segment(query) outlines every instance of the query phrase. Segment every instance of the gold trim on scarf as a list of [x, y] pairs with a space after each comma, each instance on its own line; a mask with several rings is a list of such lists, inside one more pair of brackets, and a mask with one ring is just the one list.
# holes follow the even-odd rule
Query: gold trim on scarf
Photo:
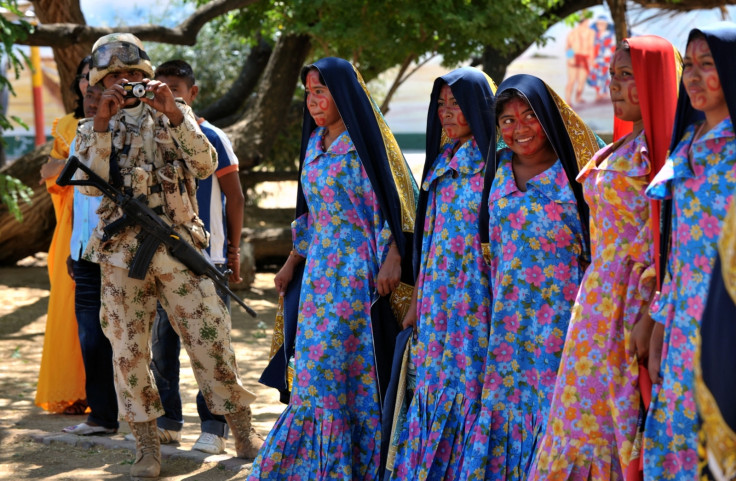
[[595, 134], [582, 120], [562, 98], [558, 95], [545, 83], [548, 93], [553, 99], [562, 118], [564, 125], [574, 149], [578, 169], [582, 170], [592, 157], [600, 148]]
[[404, 232], [413, 233], [415, 220], [416, 204], [413, 176], [393, 135], [388, 127], [382, 114], [369, 92], [358, 70], [353, 66], [357, 79], [371, 103], [374, 114], [380, 130], [393, 179], [398, 193], [401, 206], [402, 218], [402, 229]]
[[719, 251], [721, 259], [721, 263], [722, 275], [726, 289], [735, 304], [736, 302], [736, 201], [732, 201], [731, 205], [724, 220], [721, 235], [719, 241]]
[[390, 293], [390, 302], [392, 310], [400, 327], [409, 309], [413, 292], [414, 286], [402, 282]]
[[701, 341], [699, 333], [696, 341], [695, 364], [694, 368], [695, 374], [695, 393], [700, 415], [703, 421], [700, 431], [699, 448], [701, 458], [706, 459], [710, 458], [716, 462], [724, 475], [724, 479], [736, 479], [736, 434], [725, 421], [715, 399], [703, 380], [700, 362], [701, 348]]

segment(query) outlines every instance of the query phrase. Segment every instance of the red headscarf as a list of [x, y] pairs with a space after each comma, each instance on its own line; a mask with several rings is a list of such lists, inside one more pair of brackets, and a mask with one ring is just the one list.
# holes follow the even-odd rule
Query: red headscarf
[[[672, 44], [659, 36], [647, 35], [625, 39], [629, 46], [636, 85], [643, 119], [643, 123], [651, 165], [650, 182], [664, 164], [667, 157], [676, 112], [679, 80], [681, 72], [681, 56]], [[654, 237], [655, 261], [659, 258], [660, 226], [660, 202], [652, 200], [650, 221]], [[659, 283], [659, 262], [657, 262], [657, 278]]]

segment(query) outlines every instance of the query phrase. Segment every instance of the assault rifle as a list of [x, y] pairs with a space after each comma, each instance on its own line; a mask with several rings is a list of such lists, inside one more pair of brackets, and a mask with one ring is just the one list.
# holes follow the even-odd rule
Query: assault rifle
[[[251, 316], [256, 317], [256, 312], [230, 290], [226, 282], [230, 271], [222, 273], [204, 256], [195, 248], [179, 236], [179, 234], [146, 204], [144, 194], [136, 197], [124, 193], [107, 182], [81, 162], [76, 156], [72, 155], [57, 179], [57, 185], [88, 186], [95, 187], [122, 209], [124, 216], [104, 228], [105, 236], [108, 237], [131, 225], [140, 225], [142, 230], [139, 236], [140, 243], [128, 273], [129, 278], [144, 279], [151, 261], [159, 245], [164, 244], [172, 256], [179, 260], [196, 275], [209, 277], [219, 289], [225, 292], [246, 310]], [[88, 175], [88, 180], [72, 179], [78, 168]]]

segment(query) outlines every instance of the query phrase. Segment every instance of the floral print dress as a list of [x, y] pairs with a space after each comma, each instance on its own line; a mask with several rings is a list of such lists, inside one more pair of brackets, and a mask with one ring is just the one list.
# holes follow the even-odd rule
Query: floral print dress
[[[644, 471], [646, 479], [669, 480], [692, 480], [697, 478], [697, 453], [699, 421], [695, 402], [694, 367], [694, 351], [717, 250], [717, 244], [723, 222], [736, 187], [736, 139], [731, 119], [727, 118], [697, 140], [693, 141], [695, 131], [699, 124], [689, 126], [673, 153], [647, 190], [647, 195], [656, 199], [672, 198], [673, 207], [671, 245], [668, 261], [668, 270], [661, 294], [651, 308], [652, 318], [665, 326], [661, 366], [660, 370], [663, 384], [653, 386], [652, 401], [645, 428]], [[724, 371], [724, 375], [731, 375], [729, 371]]]
[[499, 165], [489, 196], [492, 311], [490, 335], [482, 398], [482, 411], [474, 432], [471, 476], [467, 479], [508, 480], [526, 479], [536, 445], [544, 432], [571, 311], [584, 270], [583, 235], [575, 198], [560, 160], [545, 171], [528, 181], [526, 193], [517, 188], [511, 164], [512, 151], [505, 149], [497, 154]]
[[407, 416], [407, 430], [402, 433], [392, 479], [413, 480], [466, 480], [463, 468], [466, 453], [464, 449], [471, 435], [471, 428], [480, 410], [480, 398], [489, 336], [490, 297], [487, 267], [483, 259], [478, 226], [478, 218], [482, 192], [485, 162], [475, 141], [471, 139], [463, 144], [453, 156], [454, 142], [446, 144], [425, 177], [421, 188], [429, 193], [423, 233], [421, 261], [417, 283], [418, 337], [414, 353], [417, 370], [416, 388]]
[[612, 152], [616, 144], [598, 152], [577, 177], [584, 185], [585, 198], [591, 210], [591, 227], [592, 261], [585, 274], [573, 310], [545, 432], [529, 480], [573, 480], [586, 481], [623, 480], [636, 438], [640, 404], [638, 359], [629, 347], [633, 325], [641, 318], [656, 287], [656, 282], [649, 202], [645, 194], [651, 168], [644, 131]]
[[301, 291], [295, 350], [295, 376], [290, 403], [275, 424], [257, 458], [249, 479], [304, 481], [332, 479], [341, 480], [375, 480], [379, 477], [381, 417], [371, 330], [370, 307], [377, 296], [375, 282], [380, 266], [392, 239], [388, 225], [384, 221], [374, 191], [347, 131], [340, 135], [325, 152], [321, 147], [325, 128], [317, 128], [310, 138], [300, 179], [310, 212], [292, 223], [296, 250], [307, 259]]

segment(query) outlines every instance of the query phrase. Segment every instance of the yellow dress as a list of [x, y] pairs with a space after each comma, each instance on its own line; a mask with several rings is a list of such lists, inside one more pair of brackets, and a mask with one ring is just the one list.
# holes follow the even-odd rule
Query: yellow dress
[[[54, 413], [62, 412], [76, 401], [86, 399], [85, 384], [85, 371], [82, 357], [74, 308], [74, 282], [67, 273], [66, 260], [70, 253], [70, 245], [72, 225], [73, 186], [61, 187], [56, 184], [56, 176], [46, 180], [47, 189], [51, 196], [55, 211], [56, 226], [48, 253], [48, 269], [51, 286], [41, 364], [35, 402], [37, 406]], [[78, 121], [72, 113], [56, 120], [52, 129], [54, 144], [51, 154], [54, 158], [64, 159], [68, 157], [70, 144], [75, 135]]]

